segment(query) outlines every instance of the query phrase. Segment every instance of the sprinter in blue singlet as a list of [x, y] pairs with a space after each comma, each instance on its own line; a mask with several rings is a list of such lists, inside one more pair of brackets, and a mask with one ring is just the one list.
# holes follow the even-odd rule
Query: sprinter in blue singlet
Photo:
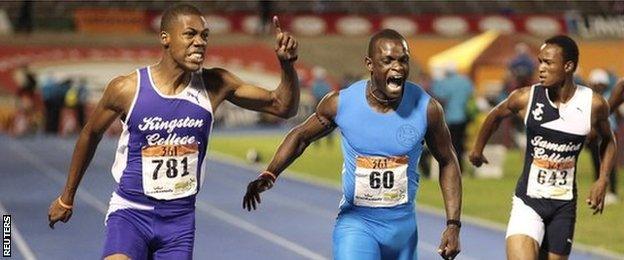
[[206, 21], [199, 10], [193, 6], [182, 4], [167, 9], [162, 16], [160, 39], [163, 49], [163, 57], [157, 64], [139, 69], [134, 73], [114, 79], [107, 87], [96, 109], [79, 137], [72, 160], [66, 185], [61, 195], [53, 200], [48, 215], [51, 229], [57, 221], [67, 222], [71, 218], [74, 198], [80, 181], [93, 156], [102, 135], [115, 119], [121, 118], [123, 127], [112, 172], [119, 186], [112, 194], [106, 220], [106, 238], [102, 257], [106, 259], [191, 259], [194, 242], [195, 220], [195, 199], [205, 177], [205, 159], [216, 108], [225, 100], [244, 108], [267, 113], [286, 118], [296, 115], [299, 96], [297, 75], [293, 66], [296, 59], [297, 41], [287, 33], [281, 31], [278, 20], [274, 18], [276, 29], [276, 53], [282, 68], [282, 79], [279, 86], [273, 91], [245, 83], [226, 70], [220, 68], [202, 69], [209, 30]]
[[290, 132], [280, 146], [268, 168], [255, 180], [250, 183], [242, 205], [249, 210], [254, 209], [259, 201], [259, 193], [272, 187], [278, 175], [301, 154], [310, 143], [338, 128], [341, 132], [343, 157], [342, 182], [343, 197], [333, 233], [333, 254], [335, 259], [352, 259], [356, 260], [377, 259], [417, 259], [416, 247], [418, 242], [415, 208], [415, 198], [419, 185], [418, 161], [425, 142], [440, 164], [440, 181], [447, 213], [447, 227], [442, 236], [439, 252], [445, 259], [453, 259], [459, 252], [459, 239], [461, 196], [461, 180], [458, 162], [453, 149], [441, 106], [416, 84], [406, 81], [409, 74], [409, 50], [406, 40], [394, 30], [382, 30], [374, 35], [369, 42], [368, 56], [364, 60], [372, 78], [354, 83], [344, 90], [330, 93], [321, 101], [313, 115]]

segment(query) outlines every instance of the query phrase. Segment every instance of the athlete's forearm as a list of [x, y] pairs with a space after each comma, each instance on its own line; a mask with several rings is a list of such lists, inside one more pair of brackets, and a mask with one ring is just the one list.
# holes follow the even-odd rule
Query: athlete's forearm
[[101, 139], [102, 135], [95, 134], [90, 132], [86, 126], [79, 136], [73, 153], [68, 176], [64, 190], [61, 196], [64, 203], [73, 204], [74, 198], [79, 185], [82, 178], [95, 153], [97, 146]]
[[459, 163], [457, 161], [456, 157], [452, 156], [455, 158], [445, 163], [441, 161], [440, 166], [440, 173], [439, 178], [440, 186], [445, 205], [446, 215], [447, 219], [460, 220], [462, 197], [462, 183], [460, 173]]
[[601, 144], [601, 154], [600, 163], [601, 161], [600, 168], [600, 172], [599, 179], [608, 181], [613, 168], [615, 166], [617, 150], [617, 146], [615, 138], [612, 134], [610, 137], [603, 140]]
[[278, 176], [296, 159], [305, 151], [310, 142], [304, 139], [300, 133], [299, 133], [296, 128], [288, 134], [280, 145], [268, 167], [266, 169], [277, 176]]
[[299, 84], [298, 76], [294, 67], [294, 61], [280, 61], [280, 65], [282, 70], [281, 77], [281, 81], [274, 93], [278, 102], [280, 107], [280, 111], [279, 115], [285, 118], [289, 118], [297, 114], [300, 95]]
[[486, 118], [479, 131], [473, 150], [482, 153], [485, 146], [494, 132], [499, 128], [501, 122], [504, 117], [499, 116], [497, 111], [492, 111]]

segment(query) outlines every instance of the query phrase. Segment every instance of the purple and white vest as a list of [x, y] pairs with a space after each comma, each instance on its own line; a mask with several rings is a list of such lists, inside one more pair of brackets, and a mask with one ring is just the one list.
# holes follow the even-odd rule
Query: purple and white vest
[[182, 92], [175, 95], [163, 95], [155, 86], [148, 66], [137, 70], [138, 77], [137, 81], [138, 87], [133, 102], [123, 123], [123, 129], [116, 152], [116, 157], [112, 169], [112, 174], [119, 185], [115, 192], [124, 199], [149, 206], [163, 205], [172, 206], [194, 206], [195, 196], [201, 187], [205, 172], [206, 151], [213, 122], [213, 110], [201, 74], [202, 69], [194, 73], [189, 83]]

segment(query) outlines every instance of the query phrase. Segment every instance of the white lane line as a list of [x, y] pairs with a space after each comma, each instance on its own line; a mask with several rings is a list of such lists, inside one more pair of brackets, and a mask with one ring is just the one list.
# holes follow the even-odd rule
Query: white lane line
[[[338, 213], [338, 207], [336, 207], [336, 211], [332, 211], [318, 206], [313, 205], [302, 200], [290, 198], [287, 194], [282, 194], [278, 191], [274, 189], [273, 190], [266, 192], [262, 194], [262, 201], [271, 201], [271, 202], [285, 207], [289, 207], [293, 209], [302, 211], [309, 215], [317, 215], [321, 217], [327, 218], [332, 220], [335, 219]], [[230, 188], [241, 188], [240, 183], [232, 181], [231, 179], [227, 178], [227, 174], [223, 174], [224, 178], [212, 178], [212, 182], [218, 182]], [[221, 173], [214, 173], [213, 176]], [[241, 202], [242, 200], [242, 192], [241, 194]], [[337, 206], [339, 201], [336, 201]]]
[[205, 213], [213, 216], [225, 222], [263, 238], [273, 243], [309, 259], [328, 259], [323, 256], [313, 252], [305, 247], [290, 241], [287, 239], [273, 233], [267, 230], [263, 229], [232, 214], [230, 214], [220, 209], [202, 201], [197, 201], [196, 203], [199, 210]]
[[[341, 191], [341, 186], [327, 180], [308, 174], [289, 170], [284, 172], [284, 177], [317, 186], [334, 189], [340, 191]], [[214, 160], [237, 167], [250, 170], [257, 172], [260, 172], [265, 166], [260, 164], [250, 165], [245, 161], [233, 156], [219, 152], [211, 151], [210, 159]], [[297, 203], [305, 203], [294, 199], [289, 198], [283, 195], [278, 195], [274, 194], [282, 203], [295, 208], [303, 208], [303, 206], [298, 206]], [[437, 255], [438, 246], [428, 243], [420, 238], [417, 246], [426, 251], [435, 252]], [[427, 210], [423, 210], [436, 215], [440, 215], [441, 210], [437, 210], [432, 207], [426, 206]], [[315, 214], [326, 215], [331, 214], [330, 217], [335, 218], [338, 213], [327, 213], [331, 211], [322, 208], [322, 213], [317, 213]], [[476, 259], [465, 254], [460, 253], [456, 259], [476, 260]], [[417, 210], [421, 211], [421, 205], [418, 205]], [[308, 208], [303, 211], [308, 211], [314, 208]], [[475, 217], [470, 220], [480, 220]], [[481, 221], [480, 226], [485, 226]], [[308, 207], [316, 207], [311, 205]]]
[[[214, 216], [226, 222], [260, 236], [268, 240], [294, 252], [310, 259], [327, 259], [319, 255], [304, 247], [254, 225], [226, 212], [202, 202], [196, 202], [199, 210]], [[51, 166], [39, 160], [33, 155], [27, 149], [10, 142], [12, 148], [16, 154], [26, 160], [47, 176], [62, 184], [65, 184], [64, 174]], [[81, 188], [77, 196], [104, 214], [107, 212], [107, 206], [90, 193], [84, 189]]]
[[[14, 141], [9, 141], [9, 145], [11, 146], [11, 150], [13, 150], [13, 154], [17, 155], [28, 162], [29, 164], [33, 166], [42, 173], [56, 182], [62, 185], [65, 185], [67, 172], [66, 174], [56, 169], [52, 165], [45, 163], [42, 159], [38, 158], [31, 152], [27, 149], [20, 145], [17, 145]], [[108, 208], [107, 204], [106, 204], [101, 201], [95, 196], [83, 188], [79, 188], [79, 190], [76, 195], [80, 199], [103, 214], [106, 214]]]
[[[19, 231], [12, 217], [11, 220], [14, 223], [11, 223], [11, 237], [15, 240], [15, 244], [20, 253], [23, 255], [24, 259], [29, 260], [34, 260], [38, 259], [36, 258], [34, 253], [25, 240], [22, 235]], [[0, 201], [0, 215], [9, 214], [8, 210], [4, 207], [2, 203]]]

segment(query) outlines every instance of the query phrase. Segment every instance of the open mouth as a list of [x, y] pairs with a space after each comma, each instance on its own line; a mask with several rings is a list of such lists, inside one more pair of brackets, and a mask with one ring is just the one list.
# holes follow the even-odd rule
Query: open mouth
[[204, 58], [204, 56], [203, 52], [194, 52], [190, 54], [186, 57], [189, 57], [190, 60], [195, 63], [199, 63], [203, 62]]
[[405, 78], [404, 77], [400, 75], [395, 75], [397, 76], [392, 76], [387, 79], [387, 86], [392, 90], [397, 90], [402, 88], [405, 82]]

